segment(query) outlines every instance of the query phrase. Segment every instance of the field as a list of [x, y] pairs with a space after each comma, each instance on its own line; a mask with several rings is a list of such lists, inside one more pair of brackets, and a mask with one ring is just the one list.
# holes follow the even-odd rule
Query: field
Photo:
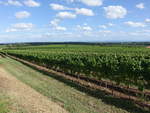
[[[68, 44], [57, 44], [53, 45], [48, 45], [34, 46], [30, 45], [18, 46], [7, 46], [0, 51], [4, 55], [10, 55], [30, 62], [39, 65], [68, 75], [77, 77], [78, 79], [85, 78], [90, 81], [91, 80], [107, 83], [105, 87], [112, 90], [112, 94], [119, 91], [119, 88], [122, 88], [121, 94], [122, 93], [129, 96], [129, 100], [135, 97], [138, 102], [139, 100], [142, 104], [146, 102], [148, 106], [150, 102], [149, 98], [150, 94], [150, 49], [145, 46], [118, 45], [82, 45], [76, 44], [78, 45]], [[48, 97], [53, 98], [57, 102], [61, 100], [65, 105], [64, 107], [70, 112], [78, 113], [89, 112], [89, 113], [100, 112], [116, 113], [119, 112], [117, 108], [109, 108], [107, 112], [107, 110], [102, 111], [100, 103], [93, 100], [83, 99], [81, 95], [77, 96], [77, 100], [72, 98], [68, 100], [64, 95], [58, 95], [58, 97], [53, 97], [57, 92], [53, 91], [53, 95], [46, 93], [43, 89], [39, 89], [40, 82], [35, 83], [36, 87], [30, 80], [26, 80], [26, 77], [20, 76], [16, 73], [14, 75], [19, 79], [32, 87], [41, 93]], [[113, 97], [116, 99], [116, 102], [110, 98], [109, 103], [113, 103], [118, 107], [125, 110], [120, 112], [126, 112], [127, 108], [129, 111], [128, 112], [140, 111], [139, 112], [145, 112], [147, 111], [142, 111], [134, 105], [129, 104], [130, 102], [124, 106], [118, 106], [118, 103], [122, 102], [126, 102], [128, 100], [123, 100], [117, 101], [117, 98]], [[84, 103], [91, 100], [95, 107], [95, 109], [86, 109], [87, 105]], [[46, 80], [45, 83], [40, 83], [44, 86], [49, 90], [54, 87], [53, 84], [46, 84]], [[106, 97], [99, 91], [97, 93], [93, 91], [93, 94], [98, 95], [102, 98], [109, 99]], [[67, 91], [66, 87], [61, 88]], [[76, 96], [76, 91], [72, 91]], [[110, 109], [114, 109], [114, 111], [109, 111]], [[69, 94], [69, 91], [64, 93]], [[80, 108], [80, 103], [83, 109]], [[7, 59], [9, 63], [10, 60]], [[69, 106], [68, 102], [71, 104]], [[117, 87], [118, 89], [113, 88]], [[89, 99], [92, 97], [88, 97]], [[80, 109], [79, 111], [76, 109]], [[44, 80], [44, 75], [43, 78]]]
[[6, 50], [5, 52], [11, 55], [33, 62], [37, 63], [37, 64], [68, 73], [76, 75], [82, 75], [93, 78], [98, 79], [108, 79], [117, 83], [118, 84], [132, 85], [137, 86], [139, 90], [143, 90], [144, 88], [149, 86], [150, 81], [150, 53], [148, 48], [140, 47], [115, 47], [117, 46], [109, 47], [92, 46], [80, 45], [52, 45], [48, 46], [38, 46], [34, 47], [30, 46], [30, 47], [15, 48], [11, 50]]

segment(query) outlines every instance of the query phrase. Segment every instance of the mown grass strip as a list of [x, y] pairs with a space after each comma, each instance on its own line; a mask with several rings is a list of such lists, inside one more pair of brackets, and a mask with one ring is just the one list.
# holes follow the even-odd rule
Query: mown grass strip
[[0, 113], [8, 113], [9, 111], [9, 102], [7, 97], [1, 94], [0, 95]]
[[49, 98], [49, 99], [54, 101], [58, 103], [66, 109], [71, 113], [106, 113], [104, 112], [111, 113], [149, 113], [144, 110], [138, 108], [132, 103], [127, 102], [129, 101], [124, 101], [120, 99], [116, 98], [114, 98], [111, 96], [103, 94], [102, 92], [91, 90], [86, 89], [78, 85], [68, 81], [60, 78], [56, 78], [52, 75], [47, 75], [44, 73], [39, 72], [14, 60], [8, 58], [2, 60], [6, 63], [3, 64], [6, 70], [23, 82]]

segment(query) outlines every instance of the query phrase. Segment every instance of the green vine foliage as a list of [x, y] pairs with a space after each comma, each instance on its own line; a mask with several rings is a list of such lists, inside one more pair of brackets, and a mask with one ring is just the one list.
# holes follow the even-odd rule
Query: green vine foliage
[[70, 50], [62, 50], [64, 49], [58, 50], [57, 49], [49, 50], [36, 49], [10, 50], [5, 50], [6, 53], [15, 56], [43, 66], [45, 66], [49, 68], [56, 69], [67, 73], [81, 75], [94, 78], [97, 79], [108, 79], [114, 81], [118, 84], [125, 84], [128, 86], [133, 85], [137, 86], [140, 90], [144, 90], [144, 89], [150, 82], [150, 55], [146, 52], [141, 52], [141, 50], [135, 49], [137, 50], [133, 52], [135, 53], [124, 51], [119, 50], [119, 53], [116, 48], [116, 50], [106, 48], [107, 51], [103, 50], [100, 51], [102, 52], [93, 52], [90, 50], [89, 52], [85, 51], [83, 52], [78, 50], [76, 51], [75, 49], [68, 51]]

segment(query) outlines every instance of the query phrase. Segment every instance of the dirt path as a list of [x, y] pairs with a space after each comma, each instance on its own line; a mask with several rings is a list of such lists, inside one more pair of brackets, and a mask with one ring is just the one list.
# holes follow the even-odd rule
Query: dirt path
[[[57, 104], [48, 100], [48, 98], [44, 97], [44, 96], [37, 92], [33, 89], [21, 82], [11, 75], [5, 71], [6, 70], [1, 67], [3, 66], [0, 66], [0, 89], [4, 90], [4, 91], [13, 101], [13, 105], [15, 103], [21, 107], [25, 113], [68, 113], [64, 109]], [[16, 113], [18, 108], [14, 108], [16, 107], [14, 106], [11, 108], [13, 112], [11, 113]]]

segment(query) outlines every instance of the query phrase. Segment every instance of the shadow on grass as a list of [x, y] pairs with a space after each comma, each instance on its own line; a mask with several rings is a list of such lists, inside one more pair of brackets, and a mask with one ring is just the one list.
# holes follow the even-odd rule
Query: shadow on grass
[[150, 113], [150, 111], [147, 110], [143, 108], [139, 107], [131, 101], [127, 100], [114, 97], [110, 95], [103, 91], [98, 90], [89, 88], [89, 87], [82, 86], [79, 84], [75, 82], [68, 80], [63, 77], [58, 76], [55, 74], [50, 74], [50, 72], [46, 72], [42, 70], [35, 68], [35, 67], [25, 63], [21, 62], [23, 64], [41, 73], [45, 75], [53, 78], [70, 86], [71, 87], [75, 88], [76, 89], [89, 95], [102, 100], [104, 103], [115, 106], [118, 108], [120, 108], [132, 113]]

